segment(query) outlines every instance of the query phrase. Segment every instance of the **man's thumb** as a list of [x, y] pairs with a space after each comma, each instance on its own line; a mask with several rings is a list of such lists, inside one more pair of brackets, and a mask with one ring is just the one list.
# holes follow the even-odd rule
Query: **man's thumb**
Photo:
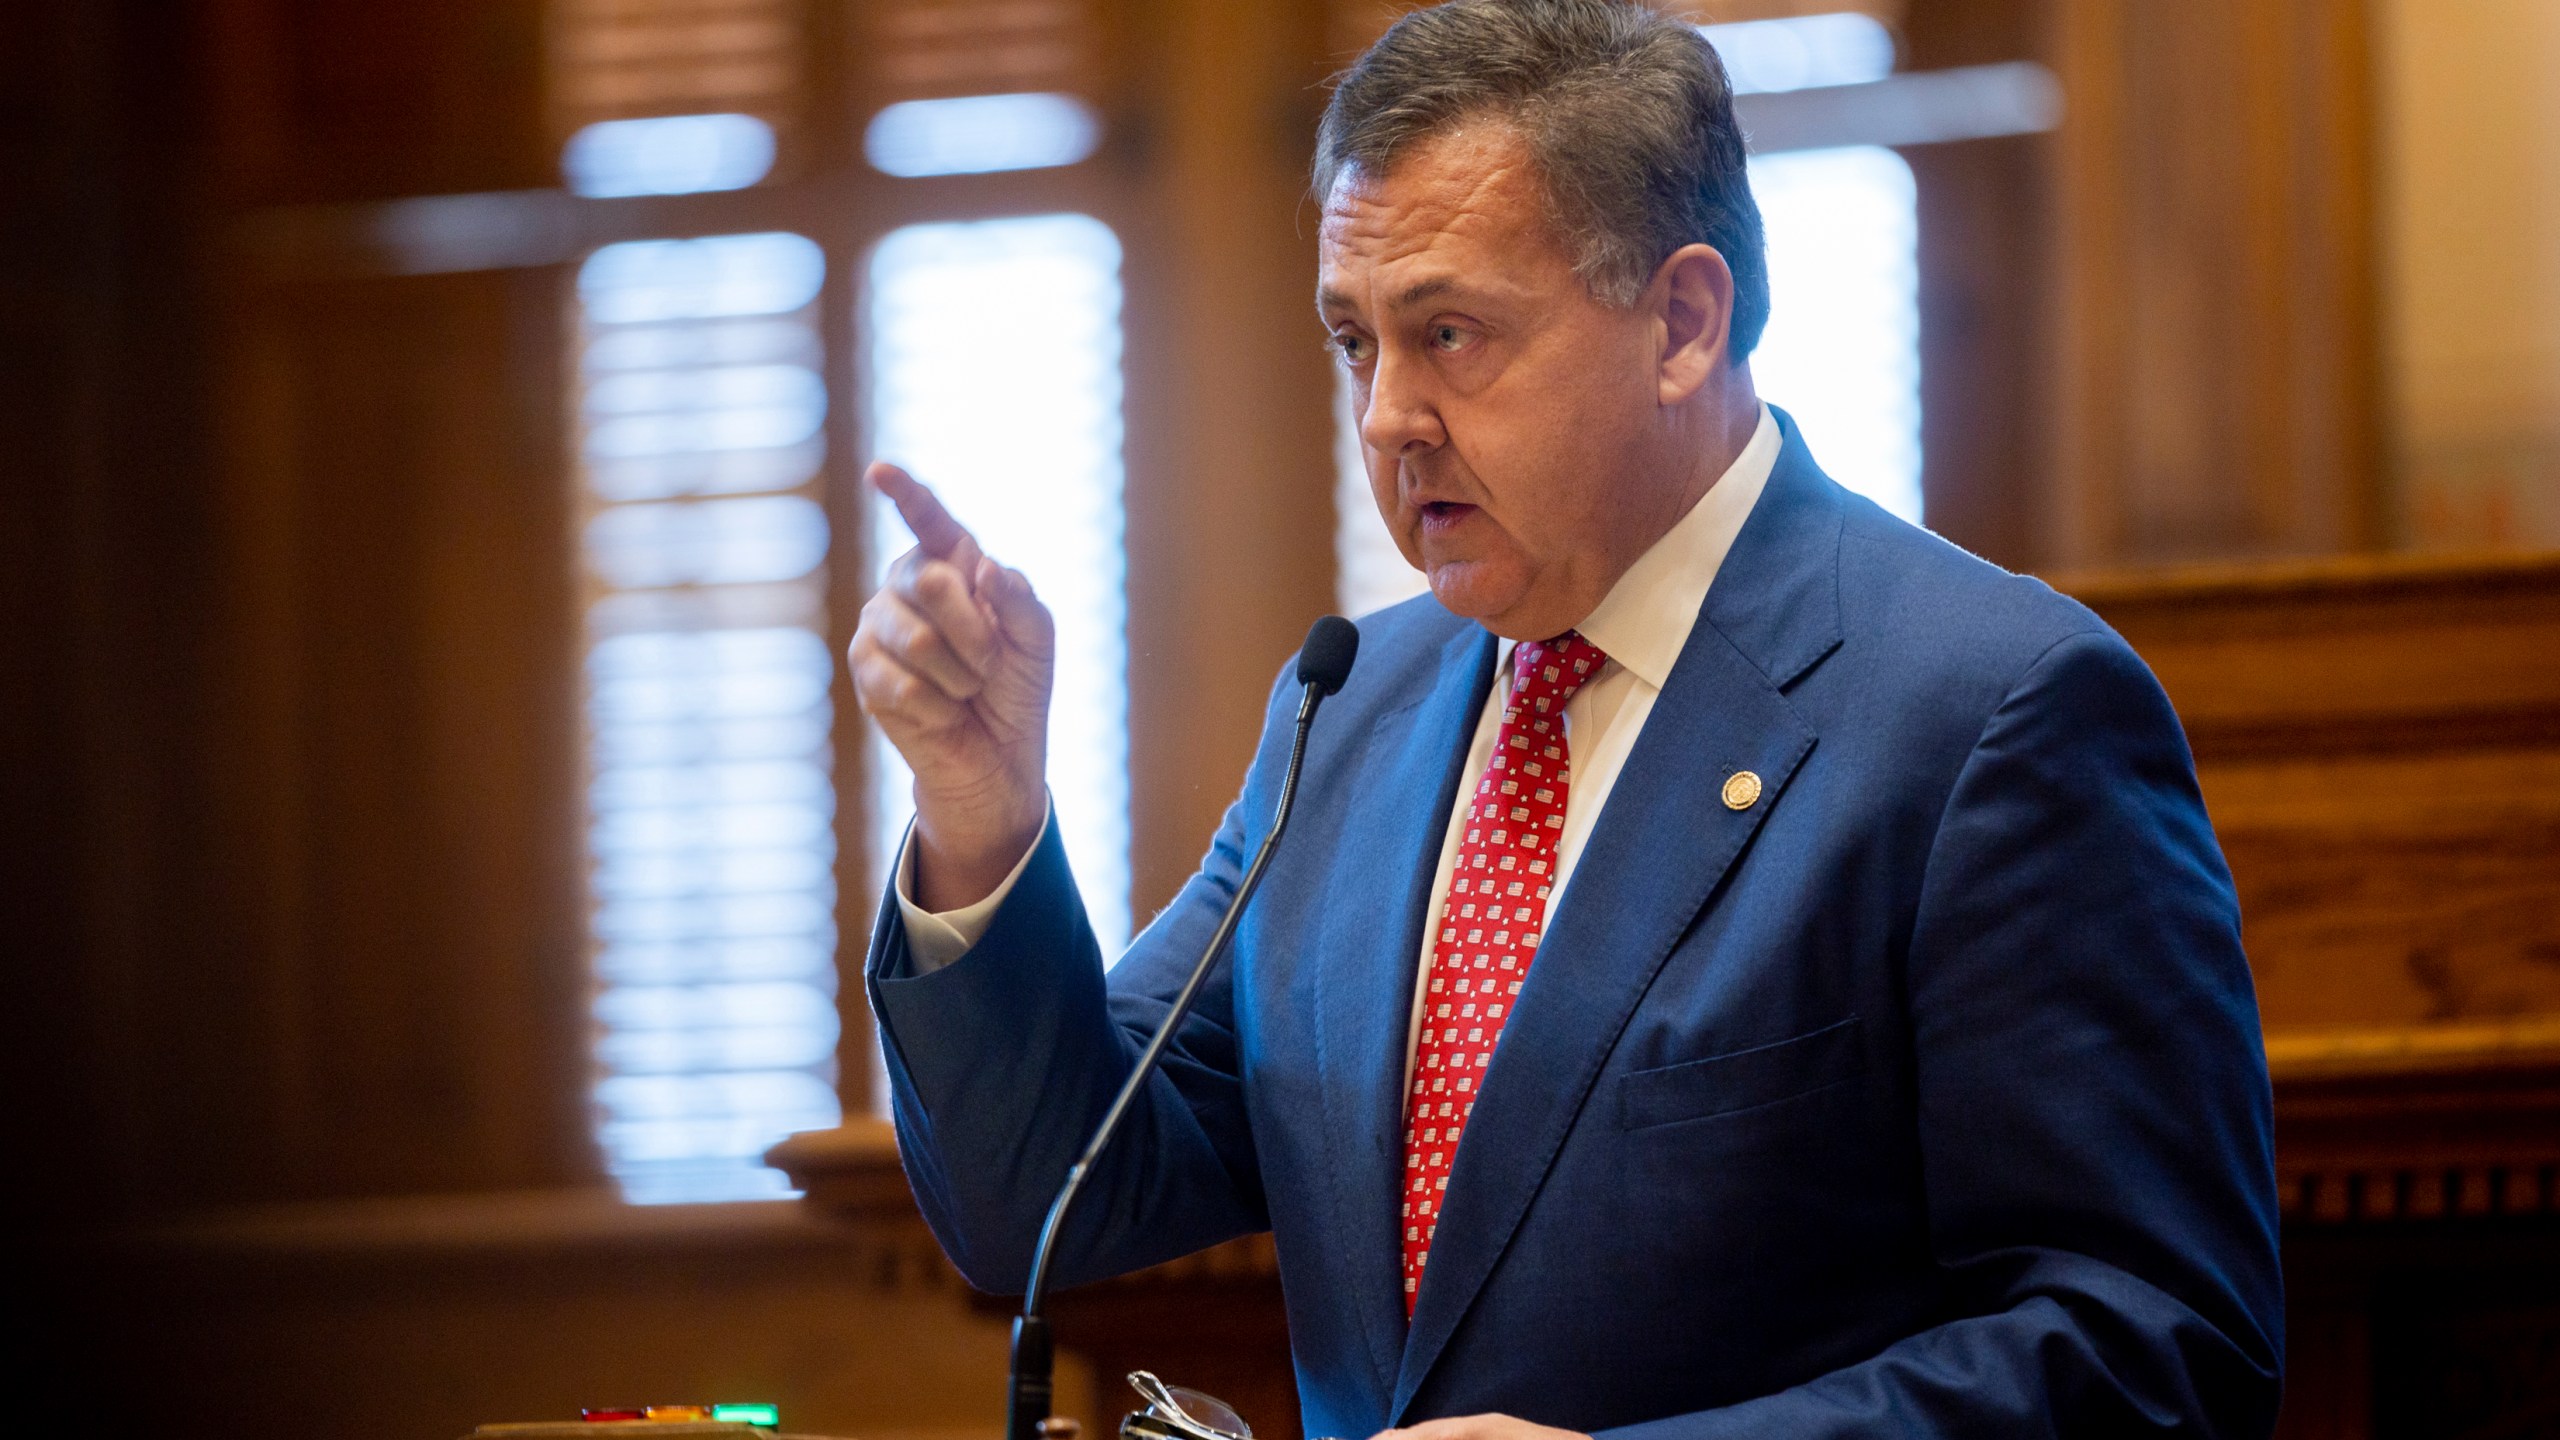
[[980, 576], [979, 593], [987, 600], [1007, 641], [1039, 661], [1053, 658], [1055, 638], [1053, 618], [1021, 571], [987, 561], [985, 568], [993, 573]]

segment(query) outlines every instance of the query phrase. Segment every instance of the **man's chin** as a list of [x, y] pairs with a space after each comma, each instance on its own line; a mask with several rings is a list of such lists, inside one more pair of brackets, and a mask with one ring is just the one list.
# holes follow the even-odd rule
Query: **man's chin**
[[1580, 616], [1563, 608], [1554, 595], [1538, 595], [1517, 568], [1495, 561], [1445, 561], [1427, 566], [1425, 574], [1435, 599], [1448, 611], [1510, 641], [1549, 639], [1578, 623]]
[[1498, 619], [1516, 607], [1522, 595], [1516, 577], [1506, 575], [1499, 563], [1476, 560], [1452, 560], [1426, 564], [1426, 577], [1435, 600], [1454, 614], [1494, 629]]

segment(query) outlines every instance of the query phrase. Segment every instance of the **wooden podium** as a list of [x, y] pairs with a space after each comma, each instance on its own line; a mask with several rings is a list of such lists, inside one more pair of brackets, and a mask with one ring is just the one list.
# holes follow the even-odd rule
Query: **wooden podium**
[[[1058, 1348], [1081, 1357], [1093, 1366], [1103, 1419], [1139, 1405], [1121, 1377], [1140, 1367], [1228, 1402], [1254, 1426], [1258, 1440], [1291, 1440], [1299, 1434], [1299, 1412], [1271, 1237], [1259, 1234], [1113, 1281], [1054, 1292], [1046, 1304]], [[835, 1130], [795, 1135], [768, 1153], [769, 1162], [787, 1171], [807, 1193], [807, 1202], [865, 1227], [884, 1240], [900, 1266], [927, 1264], [949, 1273], [949, 1283], [959, 1285], [923, 1225], [899, 1168], [889, 1125], [866, 1119]], [[973, 1302], [992, 1318], [1018, 1314], [1018, 1301], [978, 1295]], [[989, 1388], [990, 1414], [1001, 1397]]]
[[[2290, 1372], [2282, 1435], [2298, 1440], [2560, 1434], [2560, 556], [2455, 563], [2383, 559], [2080, 580], [2065, 585], [2118, 628], [2158, 673], [2187, 726], [2208, 806], [2236, 877], [2274, 1083], [2289, 1292]], [[1091, 1358], [1109, 1388], [1136, 1363], [1230, 1400], [1265, 1433], [1285, 1440], [1297, 1427], [1275, 1271], [1265, 1236], [1054, 1300], [1060, 1343]], [[883, 1223], [917, 1224], [883, 1126], [795, 1137], [772, 1155], [823, 1206]]]

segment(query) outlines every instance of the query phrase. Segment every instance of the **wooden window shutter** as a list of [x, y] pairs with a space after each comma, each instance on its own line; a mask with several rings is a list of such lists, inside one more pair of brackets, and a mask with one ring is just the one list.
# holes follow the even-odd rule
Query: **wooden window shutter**
[[776, 133], [779, 172], [792, 168], [796, 137], [804, 135], [808, 92], [809, 15], [806, 0], [555, 0], [552, 42], [553, 114], [559, 140], [599, 121], [707, 113], [744, 113], [764, 120]]
[[885, 0], [864, 6], [853, 36], [859, 91], [868, 112], [902, 101], [997, 93], [1056, 92], [1103, 104], [1110, 86], [1110, 15], [1104, 0]]

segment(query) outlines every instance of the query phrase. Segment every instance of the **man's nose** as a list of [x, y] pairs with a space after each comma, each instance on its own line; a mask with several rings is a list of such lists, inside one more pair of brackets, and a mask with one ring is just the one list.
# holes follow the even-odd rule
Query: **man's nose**
[[1362, 442], [1374, 452], [1399, 456], [1415, 448], [1437, 448], [1447, 440], [1426, 366], [1382, 352], [1372, 373], [1367, 409], [1360, 422]]

